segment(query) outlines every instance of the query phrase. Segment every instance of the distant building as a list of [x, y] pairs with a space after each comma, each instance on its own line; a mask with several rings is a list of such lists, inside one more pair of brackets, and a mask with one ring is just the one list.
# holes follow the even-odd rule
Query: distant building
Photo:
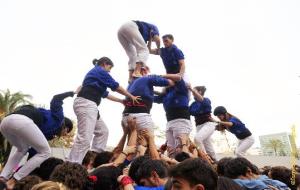
[[[292, 138], [291, 134], [290, 134], [286, 132], [282, 132], [284, 133], [279, 133], [266, 135], [260, 136], [259, 137], [261, 148], [262, 154], [268, 156], [291, 156], [292, 147], [295, 150], [297, 150], [296, 145], [294, 138]], [[299, 154], [298, 151], [296, 156], [298, 157]]]

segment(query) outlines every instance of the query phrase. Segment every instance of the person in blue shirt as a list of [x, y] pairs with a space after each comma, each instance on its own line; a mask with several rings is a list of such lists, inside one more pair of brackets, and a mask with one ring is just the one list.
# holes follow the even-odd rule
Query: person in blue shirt
[[217, 106], [214, 111], [214, 115], [218, 117], [220, 121], [214, 120], [216, 119], [211, 118], [211, 121], [215, 122], [219, 125], [216, 126], [216, 130], [222, 131], [227, 130], [236, 136], [239, 141], [235, 151], [236, 156], [240, 157], [244, 157], [244, 156], [246, 152], [254, 143], [254, 139], [252, 135], [252, 134], [248, 128], [246, 128], [245, 124], [241, 122], [238, 118], [227, 112], [226, 108], [222, 106]]
[[72, 162], [76, 162], [81, 164], [84, 157], [90, 147], [91, 141], [92, 143], [91, 150], [99, 153], [105, 150], [108, 137], [108, 129], [103, 121], [100, 116], [97, 108], [100, 103], [102, 98], [107, 98], [113, 101], [119, 102], [123, 104], [123, 100], [117, 98], [113, 96], [108, 94], [107, 88], [108, 88], [130, 98], [134, 103], [138, 102], [139, 97], [134, 96], [128, 92], [122, 87], [113, 79], [109, 73], [113, 66], [113, 62], [107, 57], [101, 57], [103, 58], [93, 60], [94, 67], [86, 75], [83, 81], [81, 88], [78, 93], [77, 97], [74, 101], [74, 111], [77, 117], [78, 122], [78, 129], [68, 160]]
[[167, 78], [171, 78], [173, 76], [163, 75], [162, 76], [156, 75], [148, 75], [149, 71], [149, 67], [143, 67], [141, 71], [142, 77], [135, 78], [129, 85], [127, 91], [135, 96], [139, 96], [141, 99], [138, 104], [134, 104], [131, 100], [125, 99], [125, 108], [123, 112], [122, 125], [127, 126], [127, 121], [130, 116], [136, 118], [137, 127], [138, 131], [145, 129], [147, 129], [153, 133], [153, 122], [150, 113], [154, 99], [154, 86], [160, 87], [164, 87], [174, 85], [174, 82]]
[[[55, 95], [51, 101], [50, 106], [50, 110], [42, 108], [37, 108], [31, 105], [22, 106], [14, 111], [14, 112], [3, 119], [0, 126], [0, 130], [3, 136], [9, 141], [12, 146], [16, 147], [17, 151], [11, 153], [5, 166], [0, 175], [0, 179], [8, 180], [7, 183], [8, 187], [13, 186], [17, 180], [19, 180], [26, 176], [36, 168], [52, 154], [47, 140], [51, 140], [56, 136], [63, 136], [72, 130], [73, 124], [69, 122], [69, 119], [64, 117], [63, 108], [63, 100], [67, 97], [73, 97], [74, 92], [67, 92], [65, 93]], [[30, 148], [35, 150], [35, 155], [26, 162], [17, 172], [13, 174], [14, 170]]]
[[166, 135], [168, 151], [169, 156], [172, 157], [181, 150], [182, 146], [187, 146], [185, 145], [181, 145], [179, 137], [184, 137], [188, 138], [189, 135], [192, 130], [192, 125], [190, 120], [189, 105], [189, 91], [187, 86], [185, 82], [181, 79], [180, 75], [175, 75], [178, 77], [176, 82], [174, 86], [165, 89], [165, 92], [155, 97], [154, 102], [159, 103], [163, 103], [164, 109], [166, 113], [167, 123], [166, 131]]
[[212, 142], [211, 137], [214, 133], [216, 124], [215, 123], [210, 121], [211, 115], [211, 102], [209, 98], [205, 97], [204, 96], [204, 95], [206, 91], [206, 87], [204, 86], [197, 86], [193, 88], [189, 88], [193, 95], [195, 100], [190, 106], [189, 109], [190, 114], [195, 117], [196, 132], [197, 130], [194, 140], [197, 146], [200, 146], [202, 151], [206, 152], [215, 162], [216, 160], [216, 155], [211, 140]]
[[141, 21], [129, 21], [121, 26], [118, 32], [118, 37], [119, 41], [126, 52], [126, 53], [129, 58], [128, 64], [129, 66], [129, 81], [131, 81], [133, 76], [139, 76], [141, 75], [140, 71], [141, 67], [146, 65], [148, 60], [149, 52], [147, 47], [147, 43], [148, 43], [152, 40], [156, 42], [157, 48], [160, 48], [160, 44], [159, 31], [156, 25]]
[[166, 73], [171, 74], [180, 74], [186, 82], [187, 83], [189, 83], [187, 76], [185, 72], [185, 58], [183, 52], [172, 42], [174, 42], [174, 38], [172, 34], [167, 34], [162, 37], [164, 47], [161, 48], [151, 49], [151, 40], [149, 41], [150, 43], [148, 43], [148, 47], [150, 54], [159, 55], [160, 55], [161, 58], [163, 62], [166, 72]]

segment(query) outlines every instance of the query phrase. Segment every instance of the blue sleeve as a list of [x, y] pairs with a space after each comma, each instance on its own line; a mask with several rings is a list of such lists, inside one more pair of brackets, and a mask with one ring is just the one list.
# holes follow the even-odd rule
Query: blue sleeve
[[175, 56], [176, 60], [180, 60], [184, 59], [184, 54], [183, 53], [180, 49], [176, 48], [175, 52]]
[[74, 92], [70, 91], [71, 92], [67, 92], [60, 94], [55, 95], [52, 99], [50, 105], [50, 109], [52, 116], [57, 117], [55, 118], [61, 119], [62, 116], [63, 118], [63, 109], [62, 104], [63, 106], [63, 100], [68, 97], [72, 97], [74, 96]]
[[155, 95], [154, 98], [154, 102], [159, 104], [162, 103], [163, 103], [164, 96], [162, 95], [159, 96]]
[[159, 35], [159, 31], [157, 27], [158, 26], [156, 26], [152, 24], [150, 24], [151, 31], [151, 35], [152, 37], [156, 35], [160, 36]]
[[202, 102], [202, 105], [206, 107], [206, 108], [210, 107], [211, 110], [211, 102], [208, 98], [204, 98]]
[[106, 98], [109, 94], [108, 90], [107, 92], [106, 90], [102, 96], [102, 98]]
[[166, 79], [162, 77], [155, 75], [153, 76], [148, 76], [150, 77], [149, 79], [151, 80], [149, 80], [152, 86], [158, 86], [162, 87], [165, 86], [169, 86], [169, 81]]
[[100, 79], [103, 84], [110, 88], [112, 88], [110, 89], [114, 91], [119, 87], [119, 83], [114, 80], [108, 72], [104, 71], [100, 73]]

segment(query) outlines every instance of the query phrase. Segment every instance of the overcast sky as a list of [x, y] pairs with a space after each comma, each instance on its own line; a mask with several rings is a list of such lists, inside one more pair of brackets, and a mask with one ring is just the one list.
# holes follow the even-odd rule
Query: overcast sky
[[[175, 43], [184, 53], [186, 60], [187, 72], [193, 85], [205, 85], [207, 89], [206, 96], [211, 99], [213, 107], [220, 105], [226, 106], [229, 112], [239, 117], [253, 133], [258, 141], [258, 135], [289, 131], [292, 124], [300, 125], [299, 107], [300, 109], [300, 1], [256, 0], [195, 1], [159, 0], [146, 1], [142, 0], [116, 1], [34, 0], [0, 0], [0, 89], [8, 88], [14, 91], [21, 91], [32, 95], [34, 103], [48, 106], [53, 94], [75, 89], [81, 83], [85, 75], [92, 67], [92, 59], [104, 56], [110, 57], [116, 65], [110, 74], [126, 88], [127, 80], [127, 63], [128, 59], [117, 38], [118, 28], [124, 23], [130, 20], [141, 20], [157, 25], [161, 34], [172, 33], [175, 38]], [[110, 131], [109, 145], [115, 145], [121, 135], [120, 121], [122, 109], [120, 105], [104, 100], [99, 107], [101, 116], [109, 127]], [[163, 110], [161, 105], [154, 105], [152, 112], [155, 123], [164, 129], [166, 123]], [[152, 73], [163, 74], [165, 70], [159, 57], [151, 55], [148, 61]], [[72, 107], [73, 99], [69, 98], [65, 102], [64, 107], [66, 116], [76, 120]]]

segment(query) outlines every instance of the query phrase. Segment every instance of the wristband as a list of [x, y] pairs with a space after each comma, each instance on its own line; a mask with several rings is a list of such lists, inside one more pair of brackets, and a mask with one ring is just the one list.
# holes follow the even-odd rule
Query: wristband
[[128, 176], [124, 176], [121, 180], [121, 182], [120, 182], [123, 187], [129, 184], [133, 184], [135, 182]]

